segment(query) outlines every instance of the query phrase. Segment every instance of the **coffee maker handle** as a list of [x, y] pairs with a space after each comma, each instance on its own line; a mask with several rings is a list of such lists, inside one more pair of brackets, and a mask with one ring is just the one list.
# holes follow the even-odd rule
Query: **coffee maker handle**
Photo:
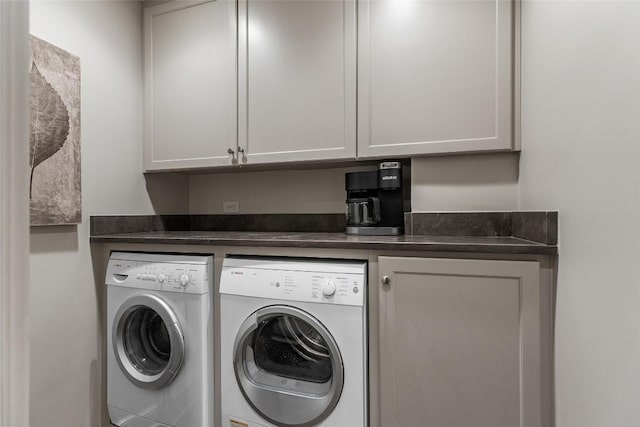
[[373, 220], [374, 223], [378, 223], [381, 220], [380, 202], [378, 197], [369, 197], [368, 200], [372, 205], [373, 209], [373, 212], [371, 216]]

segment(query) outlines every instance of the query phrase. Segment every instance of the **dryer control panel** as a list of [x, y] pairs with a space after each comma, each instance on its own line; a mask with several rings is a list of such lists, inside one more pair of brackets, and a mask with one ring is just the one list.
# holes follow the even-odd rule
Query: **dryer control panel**
[[347, 261], [299, 260], [260, 258], [225, 258], [223, 265], [220, 287], [220, 294], [226, 294], [294, 301], [359, 306], [363, 306], [366, 294], [366, 262], [358, 261], [351, 262]]
[[106, 279], [107, 285], [149, 290], [197, 294], [208, 293], [213, 282], [213, 256], [176, 255], [114, 252], [110, 258], [107, 270]]

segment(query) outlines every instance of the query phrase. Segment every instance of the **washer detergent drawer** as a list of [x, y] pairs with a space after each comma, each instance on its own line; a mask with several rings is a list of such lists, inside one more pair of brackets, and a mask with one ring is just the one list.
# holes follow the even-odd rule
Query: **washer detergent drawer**
[[111, 422], [113, 425], [121, 427], [173, 427], [168, 425], [159, 423], [130, 413], [122, 410], [111, 405], [108, 405], [108, 411]]

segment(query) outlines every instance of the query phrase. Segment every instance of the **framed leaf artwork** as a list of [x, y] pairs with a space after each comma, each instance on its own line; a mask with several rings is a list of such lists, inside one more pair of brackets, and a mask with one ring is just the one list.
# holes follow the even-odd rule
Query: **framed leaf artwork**
[[79, 58], [62, 49], [31, 35], [31, 65], [30, 69], [31, 91], [30, 168], [31, 175], [30, 186], [30, 199], [31, 225], [49, 225], [76, 224], [81, 222], [81, 168], [80, 145], [80, 62]]

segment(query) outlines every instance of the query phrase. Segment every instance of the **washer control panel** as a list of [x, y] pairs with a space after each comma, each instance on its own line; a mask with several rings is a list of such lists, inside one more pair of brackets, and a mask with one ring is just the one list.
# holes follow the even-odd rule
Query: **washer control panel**
[[296, 301], [362, 306], [364, 302], [366, 287], [366, 263], [361, 261], [354, 262], [313, 260], [307, 261], [294, 261], [282, 259], [225, 258], [223, 266], [220, 284], [220, 293], [227, 294]]
[[153, 254], [115, 253], [110, 258], [107, 270], [106, 281], [107, 285], [162, 291], [167, 291], [198, 294], [208, 293], [212, 283], [213, 257]]

